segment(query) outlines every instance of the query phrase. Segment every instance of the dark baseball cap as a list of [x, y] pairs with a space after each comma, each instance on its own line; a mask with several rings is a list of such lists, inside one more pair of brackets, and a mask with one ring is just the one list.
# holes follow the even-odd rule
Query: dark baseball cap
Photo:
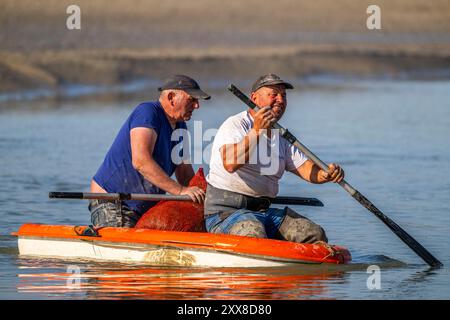
[[280, 84], [284, 85], [286, 89], [293, 89], [294, 87], [289, 83], [283, 80], [278, 76], [274, 74], [268, 74], [260, 77], [256, 80], [252, 87], [252, 92], [256, 91], [260, 88], [264, 86], [274, 85], [278, 85]]
[[210, 99], [210, 95], [201, 90], [199, 84], [193, 79], [185, 75], [173, 75], [166, 79], [163, 85], [157, 89], [160, 91], [171, 89], [183, 90], [193, 97], [199, 99], [203, 99], [207, 100]]

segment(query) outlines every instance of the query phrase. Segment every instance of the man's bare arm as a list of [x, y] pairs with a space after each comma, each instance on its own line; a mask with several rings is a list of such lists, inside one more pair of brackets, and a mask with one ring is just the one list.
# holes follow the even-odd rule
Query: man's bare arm
[[341, 182], [344, 178], [344, 170], [339, 166], [333, 163], [329, 164], [329, 171], [328, 173], [324, 171], [310, 160], [309, 159], [296, 169], [297, 170], [290, 171], [295, 174], [301, 178], [309, 182], [316, 184], [322, 184], [328, 182]]
[[253, 127], [245, 137], [240, 142], [233, 144], [229, 144], [222, 146], [220, 150], [224, 167], [228, 172], [233, 173], [249, 161], [251, 155], [257, 145], [259, 136], [264, 132], [262, 131], [269, 129], [273, 122], [275, 121], [272, 113], [270, 107], [263, 107], [253, 115], [254, 121]]
[[182, 186], [170, 178], [155, 161], [152, 156], [153, 151], [157, 136], [155, 130], [148, 128], [133, 128], [130, 132], [130, 136], [132, 156], [132, 166], [143, 175], [145, 179], [149, 180], [153, 184], [159, 188], [172, 194], [179, 194], [181, 190]]
[[193, 201], [202, 203], [204, 199], [204, 192], [200, 188], [194, 187], [184, 187], [180, 184], [170, 178], [156, 162], [152, 156], [157, 136], [156, 132], [153, 129], [140, 127], [138, 128], [134, 128], [130, 131], [130, 135], [132, 158], [132, 164], [135, 169], [142, 174], [144, 178], [159, 188], [174, 195], [183, 194], [190, 196]]
[[249, 161], [250, 156], [256, 147], [258, 140], [258, 135], [253, 128], [241, 141], [235, 144], [227, 144], [221, 147], [220, 150], [224, 167], [229, 173], [233, 173]]

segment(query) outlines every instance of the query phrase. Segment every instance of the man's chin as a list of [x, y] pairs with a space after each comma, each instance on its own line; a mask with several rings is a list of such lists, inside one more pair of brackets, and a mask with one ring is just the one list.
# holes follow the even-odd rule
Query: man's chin
[[277, 122], [281, 119], [283, 115], [281, 114], [279, 115], [274, 115], [274, 119], [275, 118]]

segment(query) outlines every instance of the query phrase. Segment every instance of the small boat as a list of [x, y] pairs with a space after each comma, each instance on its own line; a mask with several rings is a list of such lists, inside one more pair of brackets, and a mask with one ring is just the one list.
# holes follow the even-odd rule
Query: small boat
[[344, 264], [351, 261], [351, 254], [346, 248], [324, 243], [306, 244], [270, 239], [263, 239], [240, 236], [197, 232], [164, 231], [158, 230], [134, 228], [120, 228], [106, 227], [98, 229], [98, 235], [87, 236], [82, 234], [87, 227], [81, 226], [30, 224], [24, 224], [13, 235], [18, 237], [19, 254], [23, 256], [110, 261], [125, 263], [142, 263], [149, 266], [221, 267], [274, 267], [295, 264]]

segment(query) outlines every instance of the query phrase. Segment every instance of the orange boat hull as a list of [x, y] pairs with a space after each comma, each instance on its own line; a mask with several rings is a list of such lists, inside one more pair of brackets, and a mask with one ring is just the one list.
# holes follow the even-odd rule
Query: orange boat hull
[[109, 261], [145, 263], [149, 265], [237, 267], [274, 266], [293, 263], [308, 264], [318, 264], [322, 263], [343, 264], [351, 261], [351, 254], [346, 248], [323, 243], [313, 244], [304, 244], [278, 240], [253, 238], [247, 237], [199, 232], [185, 232], [130, 228], [102, 228], [98, 230], [99, 237], [82, 236], [78, 235], [85, 227], [64, 226], [33, 224], [23, 224], [15, 235], [19, 237], [19, 251], [20, 255], [33, 256], [111, 260]]

